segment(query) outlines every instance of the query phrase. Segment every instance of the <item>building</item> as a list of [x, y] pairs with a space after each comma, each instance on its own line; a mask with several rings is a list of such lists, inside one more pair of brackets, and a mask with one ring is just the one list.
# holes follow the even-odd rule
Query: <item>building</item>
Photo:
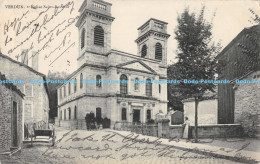
[[14, 149], [19, 149], [22, 147], [23, 129], [23, 99], [24, 95], [15, 85], [7, 83], [3, 83], [1, 82], [7, 80], [4, 75], [3, 76], [0, 72], [0, 82], [1, 80], [0, 89], [0, 142], [0, 153], [13, 151], [11, 150]]
[[[116, 121], [141, 122], [145, 122], [149, 119], [155, 119], [155, 116], [161, 109], [166, 115], [167, 111], [167, 84], [151, 83], [151, 80], [162, 80], [167, 78], [167, 40], [170, 36], [167, 32], [167, 23], [153, 18], [150, 19], [138, 28], [139, 35], [136, 40], [137, 46], [137, 55], [111, 49], [111, 26], [114, 19], [111, 15], [111, 4], [100, 0], [85, 0], [79, 9], [80, 17], [76, 24], [79, 34], [79, 40], [80, 44], [78, 58], [78, 69], [65, 79], [77, 81], [77, 83], [62, 84], [57, 87], [58, 93], [58, 116], [60, 120], [83, 120], [87, 112], [93, 111], [96, 117], [110, 118], [112, 127]], [[121, 83], [114, 83], [109, 80], [121, 80]], [[137, 81], [145, 81], [149, 83], [134, 83]], [[99, 80], [107, 80], [100, 83]], [[86, 83], [82, 83], [83, 79]]]
[[218, 124], [226, 124], [237, 123], [236, 118], [238, 118], [242, 111], [249, 111], [256, 114], [260, 115], [259, 96], [259, 84], [254, 83], [248, 84], [236, 84], [237, 79], [243, 80], [247, 80], [252, 81], [252, 79], [259, 80], [260, 60], [260, 51], [259, 44], [260, 34], [259, 36], [260, 29], [260, 25], [256, 25], [251, 27], [243, 29], [222, 51], [217, 57], [219, 62], [219, 63], [223, 64], [223, 70], [219, 75], [219, 79], [226, 79], [232, 82], [229, 84], [218, 84]]
[[[48, 123], [49, 115], [49, 101], [47, 84], [45, 83], [31, 83], [30, 80], [33, 79], [37, 81], [37, 80], [46, 81], [46, 77], [45, 75], [30, 67], [24, 63], [22, 63], [12, 59], [9, 57], [0, 53], [0, 58], [1, 72], [5, 74], [7, 79], [12, 80], [16, 80], [17, 82], [15, 84], [24, 95], [25, 93], [24, 100], [24, 116], [25, 124], [37, 123], [40, 122], [45, 121], [43, 122]], [[34, 64], [36, 63], [35, 61]]]

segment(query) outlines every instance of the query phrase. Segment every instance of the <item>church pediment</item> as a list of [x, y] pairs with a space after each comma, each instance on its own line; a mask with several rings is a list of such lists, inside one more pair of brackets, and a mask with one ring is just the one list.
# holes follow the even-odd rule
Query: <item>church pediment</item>
[[152, 73], [154, 73], [152, 74], [156, 73], [153, 69], [141, 61], [135, 60], [133, 61], [117, 65], [118, 68], [123, 68], [131, 70], [142, 71]]

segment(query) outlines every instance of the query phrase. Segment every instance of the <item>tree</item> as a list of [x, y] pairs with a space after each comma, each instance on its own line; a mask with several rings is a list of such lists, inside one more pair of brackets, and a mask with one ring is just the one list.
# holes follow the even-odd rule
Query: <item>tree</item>
[[[171, 76], [181, 80], [181, 82], [172, 86], [174, 87], [175, 95], [182, 99], [189, 98], [194, 98], [195, 102], [195, 142], [197, 142], [198, 134], [197, 128], [198, 124], [198, 106], [199, 102], [203, 99], [203, 94], [208, 90], [214, 92], [215, 87], [214, 83], [200, 83], [200, 79], [209, 80], [214, 80], [217, 69], [217, 63], [215, 57], [219, 52], [221, 48], [219, 42], [216, 46], [212, 39], [212, 24], [205, 20], [204, 16], [205, 6], [203, 6], [198, 14], [189, 11], [189, 8], [185, 8], [183, 13], [178, 16], [177, 20], [178, 24], [175, 30], [175, 38], [178, 44], [177, 58], [178, 62], [171, 66], [172, 72], [170, 72]], [[185, 83], [184, 79], [196, 80], [195, 83]]]
[[[57, 117], [57, 109], [58, 111], [57, 104], [58, 106], [57, 101], [58, 103], [57, 95], [57, 91], [56, 87], [60, 84], [56, 83], [48, 83], [49, 97], [49, 105], [50, 109], [49, 113], [49, 117], [53, 119], [53, 118]], [[64, 80], [67, 76], [68, 75], [64, 72], [55, 72], [51, 73], [49, 70], [47, 77], [48, 79], [55, 80]]]

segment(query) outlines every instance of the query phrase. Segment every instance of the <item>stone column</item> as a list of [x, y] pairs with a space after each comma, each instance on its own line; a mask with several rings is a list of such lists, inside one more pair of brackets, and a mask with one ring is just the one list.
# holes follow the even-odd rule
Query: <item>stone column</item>
[[169, 124], [170, 120], [168, 119], [162, 119], [158, 120], [158, 137], [167, 138], [169, 138]]

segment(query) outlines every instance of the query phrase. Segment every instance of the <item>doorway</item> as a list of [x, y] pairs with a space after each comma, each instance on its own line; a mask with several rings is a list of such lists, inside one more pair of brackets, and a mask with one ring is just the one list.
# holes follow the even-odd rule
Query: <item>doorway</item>
[[18, 145], [18, 140], [17, 125], [17, 103], [15, 102], [13, 102], [13, 111], [12, 115], [13, 113], [12, 122], [12, 145], [13, 147], [17, 147]]
[[133, 122], [136, 123], [140, 123], [140, 110], [138, 109], [133, 109]]

